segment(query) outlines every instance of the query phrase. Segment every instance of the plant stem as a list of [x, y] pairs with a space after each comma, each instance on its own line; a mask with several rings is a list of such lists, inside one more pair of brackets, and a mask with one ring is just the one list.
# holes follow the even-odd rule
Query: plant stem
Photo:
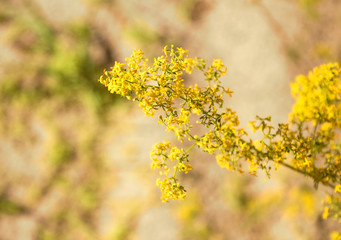
[[[186, 150], [185, 154], [187, 155], [190, 150], [195, 146], [196, 146], [196, 142], [195, 142]], [[175, 180], [176, 183], [176, 178], [175, 178], [177, 171], [178, 167], [177, 169], [176, 167], [173, 175], [173, 179]]]
[[[312, 174], [299, 169], [295, 168], [292, 166], [288, 164], [283, 162], [279, 162], [279, 164], [299, 173], [304, 174], [302, 175], [308, 176], [315, 180], [315, 179]], [[334, 185], [330, 183], [326, 183], [321, 181], [317, 181], [320, 183], [326, 186], [330, 187], [334, 189], [335, 187]]]
[[195, 145], [196, 147], [196, 142], [194, 142], [186, 151], [185, 153], [187, 154]]

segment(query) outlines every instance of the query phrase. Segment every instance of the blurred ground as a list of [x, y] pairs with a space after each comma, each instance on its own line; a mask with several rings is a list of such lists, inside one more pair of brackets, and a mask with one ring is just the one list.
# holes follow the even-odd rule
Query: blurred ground
[[[160, 54], [164, 44], [174, 44], [189, 50], [190, 56], [199, 56], [209, 61], [219, 57], [229, 68], [223, 83], [235, 92], [232, 99], [227, 99], [227, 104], [237, 111], [244, 126], [257, 115], [263, 116], [272, 115], [274, 123], [286, 121], [292, 102], [290, 95], [289, 84], [297, 73], [305, 73], [315, 65], [328, 61], [341, 61], [340, 31], [341, 27], [341, 2], [327, 0], [293, 1], [205, 0], [142, 1], [128, 0], [79, 0], [75, 1], [57, 0], [13, 0], [0, 2], [0, 95], [1, 99], [0, 116], [0, 239], [180, 239], [326, 239], [331, 231], [339, 227], [336, 223], [321, 220], [321, 204], [325, 189], [314, 190], [311, 181], [283, 169], [273, 173], [272, 179], [264, 182], [264, 177], [241, 176], [220, 169], [212, 158], [199, 152], [193, 152], [192, 158], [195, 171], [183, 179], [189, 191], [187, 200], [162, 205], [159, 191], [155, 185], [157, 174], [150, 169], [149, 153], [155, 141], [176, 140], [156, 124], [157, 120], [145, 117], [136, 106], [108, 93], [97, 81], [104, 68], [109, 68], [115, 61], [123, 61], [135, 47], [141, 47], [150, 59]], [[189, 82], [201, 81], [195, 75]]]

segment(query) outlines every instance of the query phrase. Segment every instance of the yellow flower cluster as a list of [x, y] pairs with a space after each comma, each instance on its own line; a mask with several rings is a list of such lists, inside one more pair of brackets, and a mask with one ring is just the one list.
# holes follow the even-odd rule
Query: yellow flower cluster
[[[159, 116], [159, 123], [165, 126], [167, 131], [173, 131], [180, 142], [186, 139], [193, 144], [186, 150], [177, 148], [168, 142], [158, 143], [154, 145], [151, 155], [153, 169], [159, 169], [163, 179], [158, 179], [157, 184], [162, 192], [162, 200], [166, 202], [172, 199], [184, 199], [187, 191], [180, 184], [176, 173], [183, 172], [188, 173], [192, 168], [189, 162], [189, 152], [194, 146], [216, 156], [216, 161], [221, 168], [242, 172], [242, 162], [249, 162], [249, 173], [256, 176], [259, 169], [263, 171], [269, 176], [272, 167], [284, 166], [314, 179], [316, 188], [320, 183], [337, 189], [330, 202], [334, 203], [340, 200], [340, 189], [335, 187], [341, 185], [341, 144], [339, 135], [341, 124], [341, 104], [340, 100], [341, 86], [340, 77], [341, 69], [338, 63], [323, 65], [315, 69], [307, 76], [298, 76], [295, 83], [291, 83], [292, 93], [296, 101], [288, 122], [279, 124], [276, 128], [270, 125], [271, 117], [262, 118], [258, 116], [248, 124], [253, 131], [260, 131], [263, 137], [255, 141], [250, 138], [245, 130], [239, 127], [238, 115], [231, 109], [223, 105], [224, 93], [231, 97], [232, 91], [222, 86], [220, 79], [227, 71], [221, 60], [215, 60], [208, 67], [203, 59], [195, 58], [189, 58], [187, 52], [181, 48], [169, 47], [165, 46], [162, 57], [154, 58], [154, 62], [150, 67], [141, 50], [135, 50], [132, 56], [126, 59], [126, 63], [115, 62], [114, 66], [100, 77], [99, 81], [106, 86], [111, 93], [115, 93], [132, 100], [137, 101], [147, 116], [153, 116], [156, 110], [162, 110]], [[201, 71], [207, 83], [207, 87], [185, 86], [183, 74], [190, 74], [195, 70]], [[194, 122], [207, 128], [207, 132], [199, 137], [191, 132]]]
[[338, 127], [340, 127], [341, 121], [340, 117], [341, 107], [340, 97], [341, 89], [341, 84], [340, 77], [341, 69], [338, 63], [329, 63], [331, 64], [322, 65], [313, 69], [308, 76], [300, 75], [296, 78], [296, 82], [291, 84], [292, 94], [296, 101], [290, 116], [290, 121], [311, 121], [313, 125], [317, 125], [317, 121], [322, 122], [335, 122]]
[[325, 200], [324, 204], [325, 204], [324, 210], [322, 216], [323, 219], [327, 219], [330, 215], [331, 216], [336, 219], [339, 219], [340, 223], [341, 221], [341, 198], [337, 195], [328, 195]]
[[[154, 59], [153, 66], [147, 66], [148, 59], [145, 59], [141, 50], [135, 50], [132, 56], [126, 59], [126, 63], [121, 63], [115, 62], [114, 66], [100, 77], [99, 81], [108, 88], [111, 93], [115, 93], [134, 101], [138, 101], [139, 105], [147, 116], [153, 116], [156, 110], [163, 109], [163, 114], [159, 115], [159, 123], [166, 126], [166, 130], [174, 132], [178, 139], [181, 143], [185, 137], [190, 141], [194, 141], [198, 142], [203, 140], [191, 135], [190, 130], [192, 126], [190, 119], [193, 113], [201, 117], [198, 122], [208, 127], [218, 120], [217, 107], [222, 106], [224, 93], [231, 95], [231, 91], [222, 87], [218, 79], [226, 73], [226, 68], [220, 60], [214, 60], [211, 66], [206, 67], [206, 63], [203, 59], [195, 58], [189, 58], [186, 51], [181, 48], [167, 47], [164, 48], [164, 55]], [[166, 176], [163, 181], [159, 180], [158, 184], [163, 194], [162, 199], [165, 201], [172, 199], [184, 198], [186, 196], [184, 188], [180, 186], [176, 177], [177, 171], [186, 173], [192, 169], [191, 165], [188, 163], [188, 155], [183, 153], [183, 151], [174, 147], [169, 148], [169, 143], [160, 143], [155, 145], [151, 154], [153, 161], [152, 168], [158, 168], [162, 169], [161, 174]], [[184, 73], [191, 74], [194, 69], [201, 71], [209, 83], [209, 87], [201, 88], [196, 85], [185, 87], [183, 76]], [[177, 159], [178, 163], [175, 167], [174, 177], [170, 178], [168, 176], [169, 169], [167, 160], [173, 161]], [[175, 104], [180, 100], [179, 105]]]
[[[171, 146], [171, 142], [165, 142], [161, 143], [158, 143], [153, 146], [153, 149], [150, 154], [152, 161], [152, 169], [160, 169], [160, 175], [165, 175], [163, 180], [157, 179], [157, 186], [159, 186], [162, 192], [162, 201], [167, 202], [171, 199], [184, 199], [186, 196], [186, 192], [183, 186], [180, 185], [176, 176], [177, 171], [184, 172], [187, 174], [192, 168], [188, 161], [188, 154], [183, 149], [179, 149], [175, 146]], [[173, 176], [169, 176], [170, 168], [170, 164], [173, 164]]]
[[289, 119], [293, 128], [297, 129], [299, 140], [295, 141], [291, 141], [295, 148], [295, 157], [292, 162], [296, 169], [302, 170], [314, 179], [316, 187], [320, 183], [331, 186], [335, 188], [335, 192], [326, 197], [326, 206], [322, 217], [326, 218], [331, 215], [339, 219], [341, 218], [341, 198], [340, 194], [341, 182], [341, 140], [339, 135], [341, 126], [341, 102], [340, 98], [341, 90], [341, 80], [340, 82], [341, 69], [339, 63], [329, 63], [315, 68], [306, 76], [301, 75], [297, 77], [295, 82], [291, 84], [292, 94], [296, 101], [291, 112]]

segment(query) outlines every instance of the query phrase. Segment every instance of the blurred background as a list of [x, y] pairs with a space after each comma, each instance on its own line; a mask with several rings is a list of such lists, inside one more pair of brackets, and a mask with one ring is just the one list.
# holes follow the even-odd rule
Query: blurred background
[[[161, 55], [164, 45], [171, 44], [188, 49], [191, 57], [202, 57], [210, 62], [215, 58], [221, 58], [228, 68], [228, 74], [222, 80], [224, 85], [235, 92], [232, 98], [227, 99], [226, 104], [237, 111], [244, 127], [257, 115], [263, 116], [272, 115], [274, 123], [285, 122], [292, 104], [289, 85], [297, 74], [304, 74], [318, 64], [341, 60], [341, 1], [333, 0], [125, 0], [0, 0], [0, 236], [0, 240], [63, 239], [143, 240], [200, 239], [216, 240], [231, 239], [249, 240], [258, 239], [328, 239], [332, 232], [341, 229], [340, 224], [332, 220], [322, 220], [322, 202], [328, 190], [321, 187], [316, 191], [311, 180], [281, 168], [272, 174], [272, 179], [264, 181], [262, 173], [255, 177], [229, 172], [218, 167], [213, 157], [197, 151], [192, 151], [191, 160], [195, 169], [181, 179], [188, 190], [188, 198], [184, 201], [161, 203], [159, 190], [154, 183], [159, 174], [151, 170], [149, 154], [155, 142], [166, 140], [176, 142], [175, 137], [156, 124], [157, 119], [145, 117], [136, 104], [111, 94], [96, 81], [105, 69], [129, 56], [134, 48], [141, 48], [149, 59]], [[199, 75], [193, 75], [185, 84], [191, 84], [202, 81]]]

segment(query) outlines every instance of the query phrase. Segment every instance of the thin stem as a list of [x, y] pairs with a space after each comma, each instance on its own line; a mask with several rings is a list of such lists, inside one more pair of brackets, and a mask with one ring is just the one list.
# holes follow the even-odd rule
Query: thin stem
[[[190, 150], [195, 146], [196, 146], [196, 142], [194, 143], [186, 150], [185, 155], [187, 155]], [[175, 177], [178, 169], [176, 166], [173, 176], [173, 178], [175, 181], [176, 183], [176, 178]]]
[[196, 142], [195, 142], [186, 150], [185, 154], [187, 154], [195, 145], [196, 147]]
[[[299, 173], [303, 174], [310, 177], [315, 180], [315, 179], [312, 174], [309, 173], [299, 169], [295, 168], [292, 166], [288, 164], [283, 162], [279, 162], [279, 164]], [[336, 187], [332, 184], [319, 181], [318, 182], [326, 186], [330, 187], [334, 189]]]

